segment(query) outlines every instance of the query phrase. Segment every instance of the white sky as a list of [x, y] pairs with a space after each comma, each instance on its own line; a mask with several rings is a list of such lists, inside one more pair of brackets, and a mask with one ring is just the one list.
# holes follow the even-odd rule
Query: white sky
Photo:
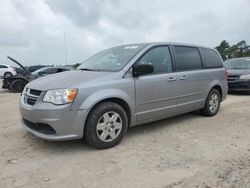
[[66, 36], [68, 64], [79, 63], [100, 50], [117, 45], [134, 42], [164, 41], [193, 43], [205, 46], [215, 47], [224, 39], [232, 43], [245, 40], [250, 44], [250, 0], [0, 0], [0, 63], [13, 64], [5, 57], [8, 55], [15, 58], [25, 65], [46, 64], [65, 64], [64, 32]]

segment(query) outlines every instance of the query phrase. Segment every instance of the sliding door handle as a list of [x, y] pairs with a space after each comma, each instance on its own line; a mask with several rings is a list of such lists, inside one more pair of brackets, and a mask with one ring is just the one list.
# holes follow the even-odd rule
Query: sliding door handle
[[185, 80], [189, 78], [186, 76], [182, 76], [181, 75], [180, 80]]

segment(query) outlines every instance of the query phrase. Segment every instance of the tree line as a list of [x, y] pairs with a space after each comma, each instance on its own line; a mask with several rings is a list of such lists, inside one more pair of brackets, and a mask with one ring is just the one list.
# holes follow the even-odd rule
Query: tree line
[[220, 53], [221, 57], [222, 55], [223, 60], [234, 58], [241, 57], [250, 57], [250, 47], [245, 40], [243, 40], [233, 45], [231, 45], [225, 40], [224, 40], [220, 43], [221, 44], [214, 48]]

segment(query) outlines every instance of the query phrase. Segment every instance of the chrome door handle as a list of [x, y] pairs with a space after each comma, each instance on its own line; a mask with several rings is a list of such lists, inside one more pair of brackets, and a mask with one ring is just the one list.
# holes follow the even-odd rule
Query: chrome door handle
[[181, 79], [179, 80], [185, 80], [189, 78], [187, 76], [183, 76], [179, 78]]
[[171, 77], [166, 80], [169, 82], [176, 81], [176, 78], [172, 77]]

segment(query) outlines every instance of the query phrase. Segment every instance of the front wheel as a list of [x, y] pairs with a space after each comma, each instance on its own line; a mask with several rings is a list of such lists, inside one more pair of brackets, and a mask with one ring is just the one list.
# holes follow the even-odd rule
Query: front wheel
[[209, 94], [206, 100], [206, 102], [204, 107], [201, 111], [201, 114], [207, 116], [212, 116], [216, 115], [219, 110], [221, 101], [221, 96], [220, 92], [216, 89], [212, 89]]
[[21, 79], [16, 79], [18, 80], [14, 80], [11, 84], [10, 86], [10, 90], [13, 92], [17, 92], [18, 93], [22, 92], [27, 83], [27, 82]]
[[116, 103], [110, 102], [103, 102], [95, 107], [90, 113], [87, 119], [85, 127], [84, 137], [87, 143], [99, 149], [105, 149], [113, 147], [119, 143], [121, 141], [125, 134], [127, 130], [128, 126], [128, 118], [126, 113], [122, 107]]

